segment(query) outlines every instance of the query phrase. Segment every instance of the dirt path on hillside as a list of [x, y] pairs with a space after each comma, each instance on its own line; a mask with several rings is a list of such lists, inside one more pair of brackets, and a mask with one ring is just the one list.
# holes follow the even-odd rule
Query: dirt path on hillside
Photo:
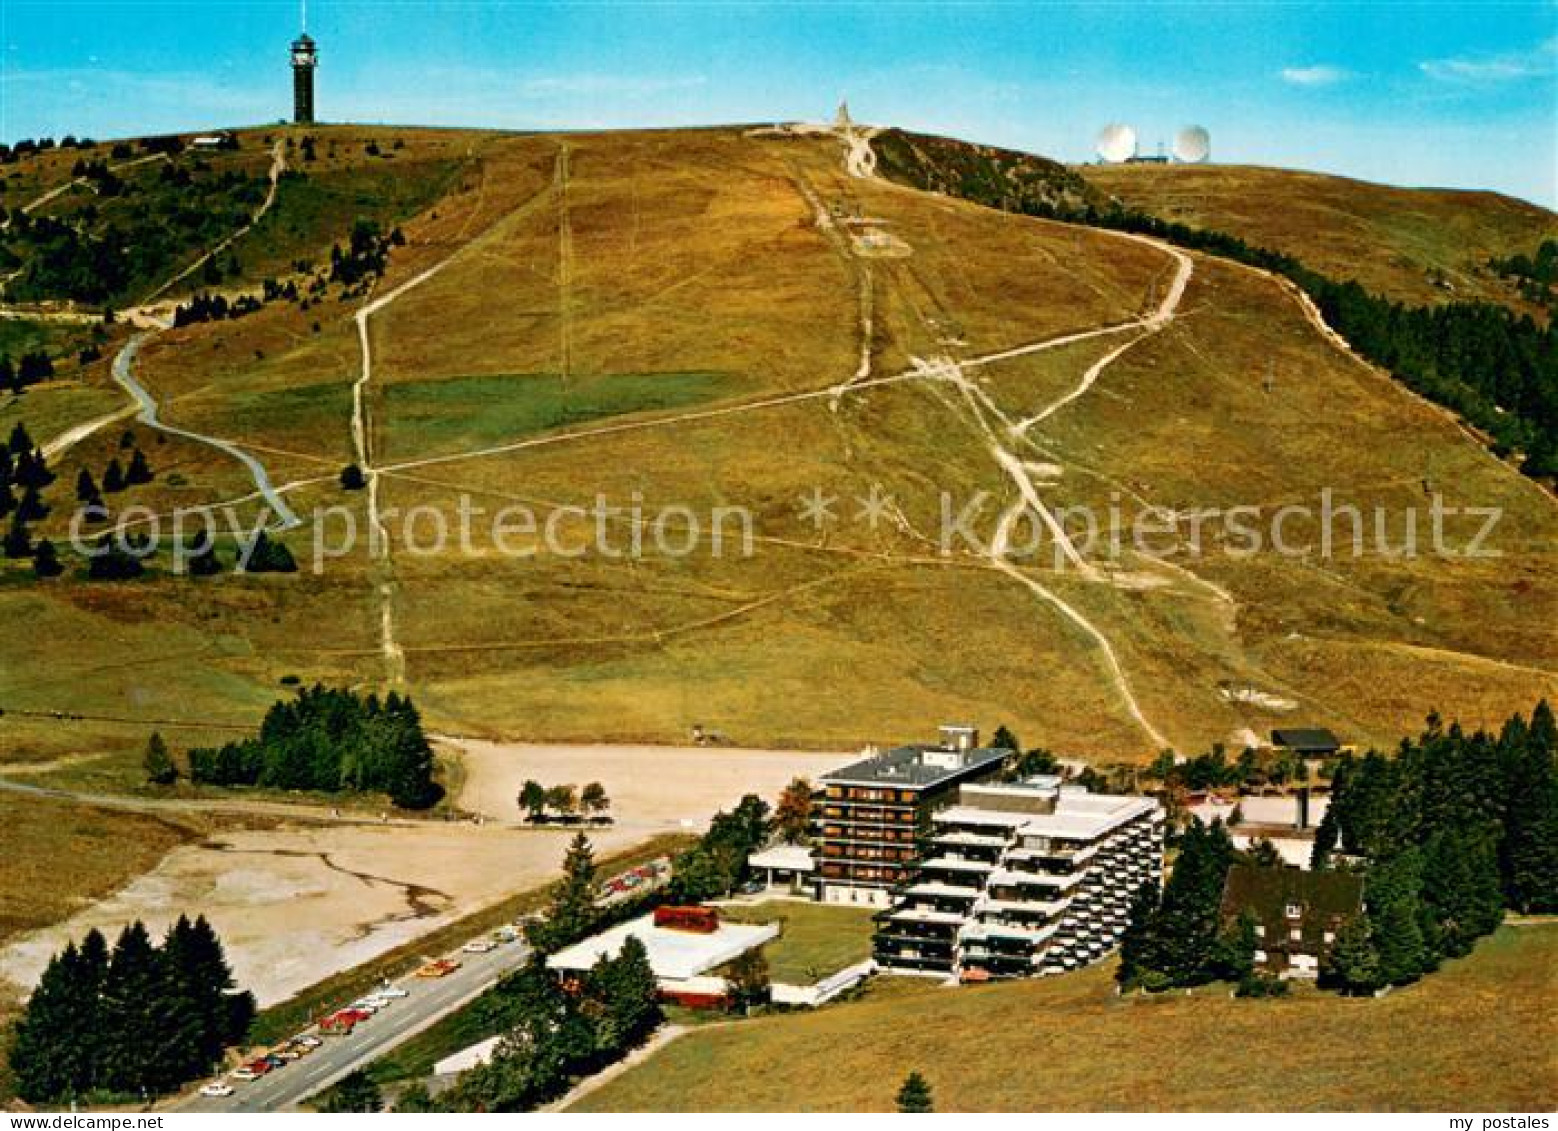
[[872, 138], [879, 132], [875, 127], [861, 127], [852, 123], [839, 128], [839, 133], [847, 147], [845, 158], [846, 169], [850, 176], [860, 179], [871, 179], [876, 177], [877, 157], [870, 143]]
[[[1012, 562], [1012, 534], [1025, 513], [1035, 516], [1044, 526], [1060, 552], [1085, 582], [1127, 585], [1126, 579], [1104, 572], [1080, 554], [1070, 536], [1042, 498], [1040, 480], [1065, 469], [1052, 462], [1035, 464], [1011, 448], [1013, 442], [1037, 448], [1028, 438], [1030, 429], [1089, 391], [1110, 364], [1132, 347], [1162, 330], [1176, 317], [1195, 267], [1191, 257], [1165, 244], [1128, 233], [1121, 237], [1153, 247], [1168, 256], [1176, 271], [1157, 306], [1149, 313], [1131, 322], [1061, 335], [1031, 345], [999, 351], [967, 363], [949, 356], [913, 360], [916, 376], [952, 387], [958, 396], [941, 398], [950, 410], [963, 416], [985, 437], [990, 457], [1012, 483], [1018, 497], [1001, 519], [986, 552], [992, 568], [1014, 579], [1056, 610], [1095, 643], [1109, 680], [1133, 721], [1159, 749], [1171, 745], [1161, 730], [1149, 719], [1137, 699], [1115, 647], [1104, 632], [1079, 609]], [[1136, 329], [1136, 335], [1087, 368], [1076, 385], [1024, 421], [1012, 422], [984, 390], [967, 376], [965, 368], [1055, 348], [1094, 337]], [[1227, 592], [1212, 586], [1218, 599], [1231, 600]], [[1151, 579], [1133, 584], [1155, 584]]]
[[[408, 293], [439, 275], [451, 264], [482, 247], [499, 233], [507, 222], [525, 214], [536, 201], [559, 188], [556, 183], [497, 219], [480, 235], [460, 245], [456, 250], [385, 294], [368, 301], [355, 315], [361, 358], [361, 371], [352, 386], [351, 436], [357, 464], [367, 482], [367, 507], [370, 530], [370, 554], [379, 573], [377, 589], [380, 606], [380, 650], [384, 660], [386, 681], [392, 685], [405, 683], [405, 653], [398, 641], [394, 611], [395, 585], [390, 541], [379, 502], [381, 478], [386, 469], [376, 465], [372, 445], [372, 418], [367, 400], [373, 376], [373, 357], [369, 320]], [[560, 156], [562, 180], [566, 179], [566, 156]]]
[[272, 150], [272, 160], [268, 172], [268, 187], [266, 195], [247, 223], [235, 231], [203, 254], [192, 263], [153, 291], [143, 301], [141, 306], [148, 306], [251, 231], [271, 209], [278, 195], [280, 179], [286, 168], [284, 139], [277, 139]]
[[569, 188], [570, 148], [565, 144], [560, 147], [556, 163], [555, 184], [558, 206], [558, 280], [560, 372], [562, 382], [565, 389], [573, 369], [572, 283], [574, 264], [574, 252]]
[[[167, 326], [164, 313], [151, 307], [155, 299], [251, 230], [274, 205], [281, 175], [286, 169], [284, 143], [278, 140], [273, 148], [267, 195], [246, 224], [196, 260], [193, 264], [155, 290], [140, 306], [119, 312], [117, 316], [141, 327], [115, 357], [110, 368], [114, 381], [131, 396], [131, 404], [69, 428], [43, 445], [44, 457], [54, 459], [101, 430], [136, 415], [145, 424], [161, 431], [214, 447], [242, 463], [252, 476], [257, 490], [278, 517], [277, 530], [290, 529], [301, 522], [272, 485], [265, 467], [256, 459], [229, 441], [169, 425], [160, 420], [158, 402], [133, 376], [134, 360], [144, 342]], [[164, 153], [122, 164], [117, 169], [165, 158]]]

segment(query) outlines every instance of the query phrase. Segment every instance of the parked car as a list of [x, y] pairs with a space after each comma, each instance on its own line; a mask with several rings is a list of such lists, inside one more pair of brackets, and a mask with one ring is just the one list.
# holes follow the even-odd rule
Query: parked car
[[740, 893], [750, 895], [760, 894], [764, 889], [764, 885], [761, 881], [755, 880], [751, 880], [741, 885], [739, 889]]
[[285, 1067], [288, 1061], [276, 1054], [272, 1053], [260, 1058], [271, 1067], [271, 1069], [279, 1069]]
[[458, 960], [450, 959], [438, 959], [425, 964], [415, 972], [415, 977], [426, 978], [441, 978], [460, 968], [461, 964]]
[[491, 939], [477, 939], [467, 942], [461, 949], [467, 953], [479, 954], [489, 952], [495, 949], [496, 945]]
[[293, 1039], [295, 1043], [300, 1046], [305, 1047], [311, 1050], [316, 1049], [323, 1044], [322, 1040], [318, 1037], [310, 1035], [301, 1035]]
[[259, 1058], [248, 1063], [245, 1067], [256, 1077], [267, 1075], [275, 1066], [270, 1063], [267, 1058]]
[[233, 1095], [235, 1090], [231, 1085], [218, 1080], [209, 1082], [199, 1089], [199, 1094], [208, 1097], [220, 1098]]
[[231, 1074], [231, 1078], [242, 1081], [252, 1081], [262, 1074], [249, 1067], [248, 1065], [244, 1065], [235, 1070]]
[[403, 988], [389, 985], [385, 985], [375, 992], [375, 996], [387, 999], [397, 999], [409, 996], [409, 991]]

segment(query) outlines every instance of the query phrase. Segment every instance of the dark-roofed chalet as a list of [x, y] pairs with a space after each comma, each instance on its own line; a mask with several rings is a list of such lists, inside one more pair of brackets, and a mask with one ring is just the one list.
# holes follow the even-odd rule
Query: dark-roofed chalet
[[1000, 748], [977, 748], [977, 731], [970, 727], [943, 727], [941, 745], [909, 745], [867, 758], [820, 777], [822, 798], [816, 813], [820, 836], [817, 879], [819, 899], [831, 902], [858, 902], [888, 906], [891, 889], [907, 880], [919, 855], [919, 837], [928, 823], [930, 811], [955, 799], [959, 785], [988, 779], [1001, 772], [1011, 752]]
[[1274, 747], [1290, 750], [1305, 757], [1328, 757], [1337, 754], [1341, 748], [1340, 742], [1332, 732], [1323, 728], [1287, 728], [1271, 730], [1271, 740]]
[[1343, 925], [1363, 910], [1363, 881], [1360, 875], [1334, 872], [1310, 872], [1287, 867], [1264, 868], [1240, 864], [1229, 869], [1220, 910], [1225, 924], [1231, 924], [1248, 908], [1256, 919], [1257, 943], [1256, 968], [1286, 978], [1315, 978], [1321, 960]]

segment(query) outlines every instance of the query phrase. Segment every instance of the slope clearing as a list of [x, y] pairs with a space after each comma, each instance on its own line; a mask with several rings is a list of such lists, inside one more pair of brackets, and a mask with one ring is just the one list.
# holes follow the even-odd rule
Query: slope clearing
[[[917, 734], [942, 716], [1011, 723], [1025, 740], [1094, 759], [1146, 759], [1164, 742], [1186, 750], [1286, 721], [1328, 723], [1356, 742], [1388, 741], [1432, 707], [1468, 719], [1500, 717], [1558, 689], [1549, 624], [1558, 619], [1558, 524], [1550, 499], [1478, 449], [1445, 418], [1335, 348], [1282, 286], [1243, 268], [1122, 234], [1009, 215], [879, 180], [858, 154], [881, 139], [813, 131], [698, 130], [537, 136], [319, 129], [312, 182], [355, 175], [406, 235], [368, 295], [273, 303], [241, 319], [172, 329], [147, 344], [135, 371], [172, 425], [229, 442], [260, 460], [306, 524], [285, 536], [306, 567], [297, 575], [177, 579], [164, 567], [134, 583], [32, 582], [22, 562], [0, 566], [0, 604], [30, 631], [0, 647], [0, 704], [50, 710], [73, 698], [119, 718], [253, 719], [283, 675], [375, 686], [402, 679], [437, 729], [495, 737], [674, 743], [700, 722], [743, 744], [842, 748]], [[126, 495], [155, 509], [235, 498], [253, 521], [253, 479], [219, 451], [169, 438], [153, 452], [159, 480]], [[1499, 511], [1486, 558], [1398, 552], [1409, 522], [1427, 539], [1431, 496]], [[1284, 531], [1305, 553], [1242, 553], [1208, 508], [1308, 506]], [[49, 536], [60, 537], [76, 472], [100, 472], [119, 437], [112, 428], [60, 456]], [[1322, 502], [1357, 510], [1363, 545], [1324, 557], [1319, 549]], [[368, 494], [341, 490], [336, 473], [367, 456], [388, 539], [370, 556]], [[480, 525], [504, 507], [527, 507], [539, 528], [510, 538], [525, 555], [502, 554]], [[37, 389], [19, 408], [60, 429], [75, 410]], [[1082, 509], [1126, 533], [1118, 555], [1089, 535]], [[1131, 524], [1167, 515], [1174, 536], [1131, 546]], [[1483, 523], [1464, 513], [1445, 520], [1447, 542], [1463, 549]], [[39, 756], [82, 752], [68, 719], [51, 737]], [[1301, 704], [1285, 715], [1241, 701], [1246, 687]], [[358, 540], [310, 572], [310, 544], [342, 545], [353, 528]], [[454, 529], [462, 507], [479, 511], [475, 537], [462, 547]], [[1058, 168], [1035, 162], [1028, 191], [1042, 192]], [[264, 226], [290, 215], [287, 180]], [[416, 181], [389, 189], [379, 171], [392, 165]], [[711, 520], [719, 507], [745, 512], [722, 527]], [[451, 542], [430, 549], [441, 516]], [[966, 510], [970, 538], [947, 525]]]
[[1333, 279], [1356, 279], [1371, 291], [1414, 305], [1475, 298], [1525, 308], [1513, 286], [1487, 268], [1489, 258], [1534, 251], [1543, 240], [1558, 236], [1558, 215], [1530, 203], [1491, 192], [1398, 188], [1316, 173], [1250, 166], [1212, 164], [1199, 166], [1161, 165], [1089, 166], [1078, 170], [1088, 184], [1131, 207], [1193, 226], [1228, 232], [1252, 244], [1287, 253]]

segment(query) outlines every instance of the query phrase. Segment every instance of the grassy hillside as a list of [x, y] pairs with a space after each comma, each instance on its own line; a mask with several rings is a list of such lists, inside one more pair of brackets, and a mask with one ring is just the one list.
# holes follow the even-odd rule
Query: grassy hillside
[[1283, 1001], [1236, 1000], [1216, 987], [1188, 996], [1117, 1000], [1106, 968], [1055, 979], [955, 990], [906, 979], [881, 983], [861, 1002], [693, 1031], [575, 1105], [591, 1111], [892, 1110], [894, 1092], [908, 1072], [918, 1069], [930, 1082], [939, 1111], [1136, 1110], [1364, 1110], [1550, 1110], [1558, 1095], [1552, 974], [1558, 960], [1558, 925], [1504, 929], [1426, 981], [1377, 1000], [1348, 1000], [1303, 989]]
[[1201, 166], [1151, 165], [1089, 166], [1078, 170], [1088, 184], [1131, 207], [1194, 226], [1230, 232], [1250, 243], [1291, 254], [1319, 272], [1338, 279], [1355, 278], [1368, 289], [1406, 303], [1428, 304], [1459, 299], [1482, 299], [1525, 308], [1514, 286], [1487, 268], [1489, 258], [1534, 251], [1543, 240], [1558, 235], [1558, 216], [1534, 204], [1489, 192], [1399, 188], [1309, 172], [1248, 166], [1210, 164]]
[[[381, 507], [484, 508], [643, 504], [603, 523], [619, 544], [646, 535], [641, 559], [567, 552], [599, 524], [577, 515], [561, 524], [565, 546], [507, 558], [488, 542], [421, 555], [428, 530], [393, 525], [387, 561], [358, 546], [314, 573], [192, 579], [169, 576], [165, 554], [135, 583], [34, 582], [24, 562], [0, 562], [0, 609], [28, 630], [0, 643], [0, 705], [48, 711], [65, 706], [126, 719], [123, 746], [134, 748], [155, 719], [254, 720], [287, 675], [374, 687], [402, 678], [433, 726], [462, 733], [562, 739], [680, 741], [699, 722], [744, 743], [836, 747], [912, 738], [946, 717], [1009, 723], [1028, 742], [1095, 759], [1148, 759], [1163, 740], [1185, 750], [1294, 721], [1333, 725], [1350, 740], [1391, 742], [1432, 707], [1468, 720], [1499, 718], [1558, 690], [1549, 624], [1558, 618], [1558, 520], [1549, 498], [1485, 454], [1441, 414], [1336, 350], [1271, 279], [1197, 255], [1173, 319], [1151, 334], [1136, 322], [1170, 299], [1181, 264], [1167, 249], [1125, 235], [1016, 216], [846, 172], [843, 137], [727, 129], [535, 136], [339, 127], [318, 131], [303, 197], [282, 184], [273, 233], [286, 247], [316, 245], [357, 206], [405, 232], [367, 296], [341, 290], [155, 335], [136, 367], [174, 424], [236, 442], [262, 460], [295, 509], [341, 507], [326, 527], [283, 536], [305, 564], [312, 541], [367, 527], [366, 493], [341, 490], [336, 475], [353, 458], [352, 387], [363, 365], [356, 318], [366, 298], [394, 299], [367, 320], [374, 375], [362, 393]], [[1371, 543], [1357, 556], [1124, 553], [1092, 569], [1055, 561], [1053, 539], [997, 562], [983, 545], [938, 545], [944, 510], [984, 497], [976, 532], [985, 543], [1021, 492], [1130, 524], [1153, 507], [1168, 507], [1185, 537], [1198, 508], [1295, 503], [1387, 508], [1393, 546], [1411, 509], [1425, 532], [1430, 488], [1457, 504], [1501, 508], [1491, 559], [1404, 557]], [[253, 479], [232, 457], [193, 440], [142, 438], [159, 477], [119, 499], [158, 508], [231, 499], [253, 521]], [[114, 395], [101, 362], [69, 401], [38, 388], [2, 410], [49, 436]], [[61, 455], [43, 533], [62, 538], [77, 472], [101, 473], [120, 440], [117, 426]], [[645, 525], [666, 505], [705, 517], [691, 556], [656, 551]], [[751, 512], [753, 555], [714, 554], [709, 515], [731, 505]], [[85, 735], [68, 722], [26, 736], [32, 756], [82, 752]], [[1085, 192], [1065, 169], [1035, 160], [1013, 191]], [[1230, 685], [1292, 701], [1286, 711], [1231, 701]], [[798, 507], [815, 490], [836, 501], [820, 529]], [[893, 505], [869, 522], [860, 508], [874, 488]], [[1460, 516], [1447, 529], [1462, 546], [1481, 521]], [[0, 752], [16, 741], [0, 717]]]

